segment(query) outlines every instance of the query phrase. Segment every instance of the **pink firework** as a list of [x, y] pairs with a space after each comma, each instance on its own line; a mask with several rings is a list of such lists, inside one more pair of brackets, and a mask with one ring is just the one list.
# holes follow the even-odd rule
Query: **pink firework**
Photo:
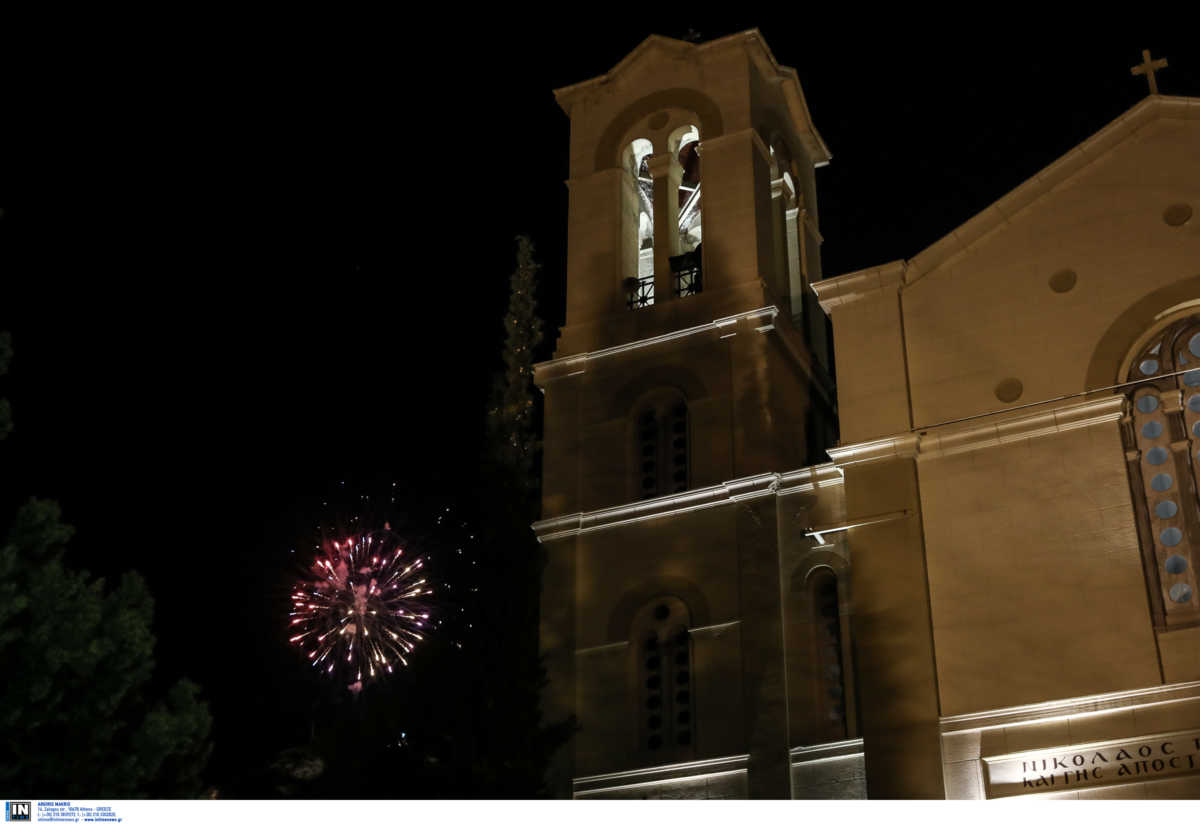
[[344, 677], [351, 692], [359, 693], [366, 682], [393, 672], [396, 664], [408, 666], [408, 656], [423, 638], [430, 611], [423, 597], [433, 592], [423, 575], [423, 558], [408, 560], [398, 538], [385, 523], [384, 529], [324, 542], [307, 574], [297, 583], [291, 596], [290, 626], [293, 634], [288, 641], [301, 647], [313, 666], [331, 677]]

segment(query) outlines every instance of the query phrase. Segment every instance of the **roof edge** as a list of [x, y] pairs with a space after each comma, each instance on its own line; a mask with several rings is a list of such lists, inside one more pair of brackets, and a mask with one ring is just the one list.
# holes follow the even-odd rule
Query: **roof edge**
[[1200, 119], [1200, 98], [1175, 96], [1149, 95], [1088, 138], [959, 226], [908, 260], [903, 280], [904, 287], [910, 286], [952, 259], [966, 252], [986, 235], [1010, 221], [1068, 179], [1081, 171], [1151, 122], [1162, 117], [1178, 119]]
[[705, 50], [727, 42], [755, 35], [765, 45], [758, 28], [753, 28], [701, 43], [696, 43], [656, 34], [650, 34], [608, 71], [601, 75], [553, 90], [554, 95], [561, 108], [569, 115], [570, 102], [580, 92], [591, 87], [607, 83], [628, 64], [654, 43], [659, 43], [671, 48], [682, 50]]
[[624, 57], [611, 69], [602, 75], [553, 90], [554, 96], [561, 109], [570, 117], [572, 104], [586, 91], [609, 82], [643, 52], [655, 45], [683, 53], [693, 50], [700, 52], [722, 47], [732, 43], [755, 44], [766, 61], [767, 67], [783, 82], [785, 103], [800, 135], [809, 135], [811, 139], [807, 148], [815, 167], [828, 165], [833, 155], [816, 128], [808, 106], [798, 74], [794, 68], [780, 64], [758, 28], [751, 28], [701, 43], [695, 43], [655, 34], [650, 35]]
[[1149, 95], [1068, 152], [913, 257], [853, 271], [818, 281], [810, 285], [827, 316], [836, 307], [889, 287], [907, 288], [947, 262], [966, 252], [983, 237], [1011, 220], [1063, 182], [1095, 161], [1152, 121], [1163, 116], [1187, 120], [1200, 118], [1200, 97]]

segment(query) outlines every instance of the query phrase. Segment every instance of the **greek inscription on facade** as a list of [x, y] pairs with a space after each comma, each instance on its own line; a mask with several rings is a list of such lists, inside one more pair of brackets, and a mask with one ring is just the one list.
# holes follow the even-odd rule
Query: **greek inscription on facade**
[[1200, 770], [1200, 734], [1189, 733], [1156, 739], [1143, 739], [1123, 744], [1069, 750], [1019, 759], [987, 758], [989, 793], [993, 797], [1033, 792], [1070, 790], [1118, 782], [1145, 780]]

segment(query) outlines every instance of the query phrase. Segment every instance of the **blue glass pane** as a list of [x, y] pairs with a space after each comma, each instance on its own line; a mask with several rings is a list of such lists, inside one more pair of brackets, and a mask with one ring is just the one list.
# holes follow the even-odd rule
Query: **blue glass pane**
[[1196, 437], [1200, 438], [1200, 421], [1198, 421], [1193, 424], [1192, 432]]
[[1187, 563], [1186, 559], [1179, 555], [1172, 555], [1165, 561], [1165, 569], [1170, 574], [1181, 574], [1185, 572], [1187, 568]]
[[1161, 492], [1169, 491], [1173, 484], [1173, 478], [1168, 474], [1163, 473], [1157, 475], [1152, 479], [1151, 484], [1153, 490]]
[[1195, 394], [1188, 398], [1187, 404], [1190, 411], [1200, 413], [1200, 394]]
[[1160, 540], [1164, 546], [1171, 547], [1178, 545], [1182, 539], [1182, 531], [1176, 527], [1168, 527], [1160, 532]]
[[1178, 513], [1178, 507], [1173, 500], [1162, 500], [1155, 507], [1155, 514], [1158, 519], [1167, 519], [1172, 518]]
[[1192, 593], [1191, 587], [1184, 583], [1180, 582], [1173, 585], [1169, 591], [1169, 596], [1172, 601], [1178, 603], [1185, 603], [1190, 600]]
[[1136, 406], [1139, 412], [1146, 413], [1150, 413], [1154, 411], [1158, 408], [1158, 399], [1153, 395], [1144, 395], [1137, 399]]
[[1156, 439], [1163, 433], [1163, 427], [1161, 423], [1157, 421], [1149, 421], [1142, 427], [1141, 432], [1143, 436], [1148, 439]]
[[1196, 357], [1200, 357], [1200, 333], [1193, 335], [1189, 341], [1188, 348], [1191, 353]]
[[1200, 370], [1191, 370], [1183, 374], [1183, 382], [1186, 386], [1193, 387], [1200, 386]]
[[1159, 368], [1159, 364], [1157, 360], [1148, 359], [1143, 361], [1139, 364], [1139, 368], [1142, 374], [1149, 376], [1155, 374]]
[[1146, 460], [1152, 465], [1156, 466], [1161, 465], [1168, 460], [1169, 454], [1163, 447], [1155, 447], [1146, 452]]

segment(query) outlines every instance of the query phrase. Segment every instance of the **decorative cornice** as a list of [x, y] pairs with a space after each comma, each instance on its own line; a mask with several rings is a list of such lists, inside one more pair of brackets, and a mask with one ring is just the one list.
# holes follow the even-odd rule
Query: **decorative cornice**
[[714, 776], [744, 771], [750, 759], [748, 753], [687, 762], [681, 762], [625, 771], [582, 777], [573, 779], [573, 788], [575, 796], [627, 787]]
[[578, 513], [534, 522], [532, 527], [541, 543], [589, 532], [771, 495], [784, 495], [842, 484], [842, 473], [830, 463], [784, 473], [765, 473], [685, 492], [583, 513]]
[[780, 496], [796, 493], [811, 492], [817, 489], [842, 484], [843, 480], [843, 472], [832, 463], [825, 463], [780, 474], [777, 492]]
[[[628, 343], [586, 353], [577, 354], [538, 363], [534, 365], [535, 380], [539, 385], [554, 379], [582, 374], [593, 361], [677, 340], [702, 333], [715, 334], [718, 338], [731, 336], [741, 331], [770, 331], [779, 312], [777, 306], [771, 305], [719, 319], [703, 324]], [[748, 329], [742, 324], [751, 324]]]
[[[1035, 413], [1014, 417], [1013, 413], [1020, 410], [1004, 410], [923, 429], [917, 432], [906, 432], [870, 441], [833, 447], [827, 450], [835, 466], [843, 467], [851, 464], [905, 457], [920, 460], [947, 456], [1055, 434], [1087, 426], [1119, 421], [1123, 415], [1124, 397], [1120, 395], [1108, 395], [1097, 399], [1044, 409]], [[1039, 402], [1023, 408], [1045, 405]]]
[[888, 292], [895, 294], [901, 284], [906, 266], [905, 261], [900, 260], [878, 266], [852, 272], [812, 283], [810, 287], [816, 295], [823, 310], [827, 315], [831, 315], [833, 308], [867, 297], [875, 297]]
[[1200, 698], [1200, 680], [1180, 683], [1058, 700], [944, 717], [938, 719], [941, 733], [997, 726], [1012, 726], [1068, 716], [1174, 701]]
[[864, 741], [861, 737], [808, 746], [800, 746], [790, 749], [791, 762], [793, 766], [798, 764], [835, 758], [843, 758], [864, 754]]
[[843, 467], [851, 464], [905, 457], [914, 457], [917, 453], [920, 436], [915, 433], [906, 432], [870, 441], [832, 447], [826, 450], [836, 466]]
[[918, 449], [922, 457], [939, 457], [1051, 435], [1087, 426], [1119, 421], [1123, 414], [1124, 396], [1110, 395], [1092, 400], [1043, 410], [1033, 414], [1007, 419], [1001, 417], [996, 413], [947, 427], [940, 432], [922, 433]]

